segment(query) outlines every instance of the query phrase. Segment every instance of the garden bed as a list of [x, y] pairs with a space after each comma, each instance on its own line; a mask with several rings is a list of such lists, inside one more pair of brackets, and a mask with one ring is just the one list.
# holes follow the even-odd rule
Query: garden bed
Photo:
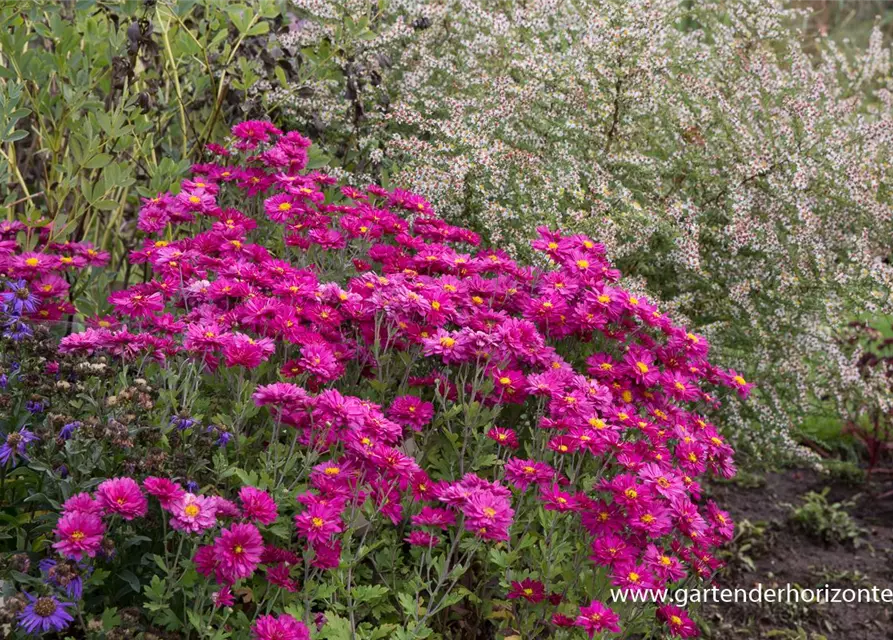
[[[840, 588], [893, 588], [893, 497], [876, 499], [890, 489], [890, 483], [875, 482], [870, 486], [849, 484], [809, 470], [795, 470], [769, 474], [750, 484], [739, 482], [711, 486], [715, 498], [726, 506], [740, 527], [745, 520], [768, 525], [762, 534], [757, 533], [733, 546], [733, 552], [747, 543], [754, 546], [731, 557], [729, 569], [718, 580], [721, 587], [753, 588], [759, 582], [765, 587], [795, 584], [803, 588], [818, 588], [827, 585]], [[887, 639], [893, 622], [893, 604], [853, 604], [789, 605], [748, 603], [706, 606], [704, 613], [711, 626], [706, 636], [726, 639], [767, 637], [784, 638], [843, 638], [864, 640]], [[792, 507], [802, 503], [802, 496], [809, 491], [820, 492], [829, 486], [828, 502], [833, 503], [856, 501], [850, 511], [853, 521], [863, 529], [858, 544], [825, 544], [793, 526], [789, 519]], [[755, 566], [752, 571], [744, 566], [743, 556], [749, 557]]]

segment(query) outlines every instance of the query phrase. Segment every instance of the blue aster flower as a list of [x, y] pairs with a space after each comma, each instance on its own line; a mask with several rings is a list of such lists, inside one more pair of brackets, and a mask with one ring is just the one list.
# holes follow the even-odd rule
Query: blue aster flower
[[65, 610], [74, 603], [60, 601], [55, 596], [46, 596], [36, 597], [26, 592], [29, 603], [19, 615], [19, 625], [30, 634], [35, 635], [51, 631], [57, 632], [67, 628], [74, 618]]
[[40, 303], [40, 299], [30, 290], [26, 281], [22, 280], [12, 282], [8, 282], [6, 286], [10, 289], [0, 294], [0, 298], [4, 306], [6, 312], [17, 316], [23, 313], [32, 313], [36, 311]]
[[31, 442], [39, 440], [38, 436], [23, 426], [18, 432], [14, 431], [6, 436], [5, 442], [0, 448], [0, 463], [5, 465], [12, 461], [15, 465], [17, 456], [21, 456], [25, 460], [29, 459], [25, 454], [27, 445]]

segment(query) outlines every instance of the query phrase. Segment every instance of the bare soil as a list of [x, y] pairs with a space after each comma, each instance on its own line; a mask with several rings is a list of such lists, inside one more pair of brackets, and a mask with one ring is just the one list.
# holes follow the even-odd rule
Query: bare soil
[[[769, 474], [751, 485], [736, 483], [710, 485], [711, 496], [740, 523], [745, 520], [766, 525], [765, 533], [754, 536], [754, 548], [741, 552], [731, 549], [730, 566], [717, 578], [718, 587], [751, 588], [762, 582], [763, 589], [783, 587], [789, 583], [805, 588], [866, 588], [893, 589], [893, 496], [879, 498], [893, 489], [889, 474], [880, 482], [851, 486], [809, 470], [796, 470]], [[772, 638], [783, 640], [893, 640], [893, 604], [876, 603], [768, 604], [703, 604], [699, 615], [707, 637], [725, 640]], [[794, 526], [789, 520], [792, 505], [801, 505], [804, 493], [820, 490], [830, 486], [829, 503], [855, 499], [855, 505], [848, 510], [857, 524], [865, 529], [858, 544], [826, 544]], [[740, 558], [747, 555], [754, 563], [753, 571]]]

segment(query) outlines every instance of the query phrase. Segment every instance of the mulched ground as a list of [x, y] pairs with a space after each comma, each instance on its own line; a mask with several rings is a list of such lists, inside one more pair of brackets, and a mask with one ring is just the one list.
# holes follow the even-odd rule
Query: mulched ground
[[[797, 470], [765, 475], [758, 482], [711, 485], [710, 492], [721, 507], [729, 511], [737, 523], [746, 520], [767, 524], [766, 533], [755, 537], [755, 547], [744, 553], [754, 561], [755, 571], [732, 559], [730, 570], [719, 577], [720, 586], [751, 588], [761, 582], [764, 588], [792, 583], [804, 588], [822, 588], [825, 584], [841, 588], [893, 588], [893, 497], [877, 498], [893, 488], [888, 474], [883, 482], [874, 482], [870, 485], [850, 486], [812, 471]], [[725, 640], [772, 638], [783, 640], [893, 640], [893, 604], [816, 604], [786, 605], [746, 603], [702, 606], [700, 613], [707, 637]], [[829, 502], [855, 499], [856, 503], [849, 511], [857, 523], [866, 530], [859, 546], [825, 544], [798, 530], [788, 520], [791, 509], [784, 504], [801, 505], [804, 493], [820, 490], [830, 486]]]

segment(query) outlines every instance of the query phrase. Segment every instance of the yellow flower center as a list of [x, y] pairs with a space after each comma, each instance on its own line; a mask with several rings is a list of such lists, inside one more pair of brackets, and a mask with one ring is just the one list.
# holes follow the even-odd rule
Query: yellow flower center
[[32, 257], [25, 260], [26, 265], [33, 267], [37, 266], [39, 263], [39, 259], [37, 258]]
[[187, 516], [192, 517], [197, 516], [200, 512], [200, 508], [195, 504], [189, 504], [184, 508], [184, 512]]

